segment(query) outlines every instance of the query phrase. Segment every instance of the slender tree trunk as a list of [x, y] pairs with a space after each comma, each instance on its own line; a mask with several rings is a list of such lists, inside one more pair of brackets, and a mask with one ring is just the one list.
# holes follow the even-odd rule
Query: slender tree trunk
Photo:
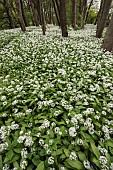
[[45, 35], [46, 30], [45, 17], [44, 9], [42, 0], [40, 2], [40, 7], [41, 19], [41, 23], [43, 35]]
[[86, 15], [87, 7], [87, 0], [83, 0], [82, 15], [81, 26], [81, 28], [84, 28]]
[[24, 11], [23, 2], [24, 1], [20, 0], [21, 6], [22, 14], [24, 21], [26, 28], [28, 26], [25, 15]]
[[33, 16], [33, 21], [34, 19], [35, 26], [39, 26], [38, 14], [33, 2], [30, 0], [30, 4]]
[[106, 20], [107, 17], [109, 12], [112, 0], [102, 0], [101, 3], [99, 14], [98, 18], [97, 27], [96, 36], [97, 38], [101, 38], [102, 36], [103, 31], [105, 26]]
[[53, 6], [55, 13], [58, 24], [60, 27], [60, 22], [58, 14], [60, 12], [57, 12], [58, 8], [58, 6], [56, 9], [56, 5], [55, 0], [52, 0]]
[[63, 38], [64, 37], [68, 37], [67, 27], [66, 20], [66, 1], [64, 0], [60, 0], [60, 21], [62, 33]]
[[85, 23], [87, 23], [88, 15], [89, 15], [89, 11], [93, 3], [93, 0], [91, 0], [87, 10], [85, 19]]
[[15, 28], [15, 25], [13, 19], [12, 13], [8, 0], [4, 0], [5, 9], [6, 11], [9, 22], [10, 28]]
[[22, 13], [21, 4], [20, 0], [15, 0], [18, 13], [19, 20], [22, 31], [26, 31], [25, 23], [23, 17]]
[[106, 50], [107, 51], [112, 51], [113, 53], [113, 13], [112, 16], [110, 23], [108, 27], [103, 41], [102, 48]]
[[49, 10], [49, 24], [52, 24], [52, 1], [50, 1]]
[[76, 27], [76, 0], [72, 0], [72, 26], [74, 30]]

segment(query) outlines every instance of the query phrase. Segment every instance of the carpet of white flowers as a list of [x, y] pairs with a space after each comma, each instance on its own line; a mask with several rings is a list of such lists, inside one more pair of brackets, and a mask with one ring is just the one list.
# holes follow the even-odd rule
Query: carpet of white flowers
[[74, 31], [70, 29], [68, 38], [62, 38], [61, 33], [59, 28], [54, 26], [48, 26], [46, 36], [43, 36], [40, 28], [32, 27], [27, 28], [27, 32], [23, 33], [18, 29], [0, 31], [0, 170], [85, 170], [113, 170], [113, 53], [102, 51], [101, 46], [102, 39], [95, 39], [95, 28], [88, 26], [83, 30]]

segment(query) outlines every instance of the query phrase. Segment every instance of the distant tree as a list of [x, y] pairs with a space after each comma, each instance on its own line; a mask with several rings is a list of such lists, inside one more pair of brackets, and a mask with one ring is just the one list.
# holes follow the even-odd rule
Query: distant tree
[[32, 1], [33, 0], [29, 0], [29, 2], [32, 13], [33, 19], [32, 17], [33, 23], [35, 26], [39, 26], [38, 12], [37, 11], [36, 7]]
[[54, 10], [57, 21], [57, 22], [60, 27], [60, 22], [59, 9], [59, 5], [57, 1], [53, 0], [52, 1]]
[[63, 38], [64, 37], [68, 37], [67, 27], [66, 18], [66, 0], [60, 0], [60, 22], [62, 33]]
[[91, 7], [93, 4], [93, 0], [91, 0], [88, 7], [86, 12], [85, 23], [87, 23], [88, 15], [89, 15], [89, 11]]
[[76, 0], [71, 0], [72, 2], [72, 26], [74, 30], [76, 27]]
[[111, 20], [106, 32], [103, 42], [102, 47], [104, 49], [107, 51], [112, 51], [113, 53], [113, 13], [111, 19]]
[[99, 38], [103, 37], [102, 36], [103, 31], [105, 26], [107, 16], [108, 16], [110, 8], [112, 1], [113, 0], [101, 0], [100, 10], [99, 11], [97, 25], [96, 37]]
[[0, 1], [4, 7], [6, 12], [9, 23], [10, 28], [15, 28], [15, 24], [14, 21], [11, 7], [8, 0], [2, 0], [4, 1]]

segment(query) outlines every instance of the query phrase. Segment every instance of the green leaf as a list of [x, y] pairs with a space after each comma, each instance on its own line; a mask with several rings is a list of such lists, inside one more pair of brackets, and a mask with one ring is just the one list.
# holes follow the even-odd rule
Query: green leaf
[[93, 163], [96, 163], [94, 164], [100, 168], [100, 165], [99, 160], [94, 157], [92, 157], [91, 160]]
[[61, 155], [63, 153], [62, 149], [57, 149], [56, 151], [57, 155]]
[[39, 165], [37, 166], [36, 170], [44, 170], [44, 161], [41, 161]]
[[37, 166], [38, 166], [39, 162], [40, 164], [40, 160], [39, 156], [34, 156], [34, 158], [32, 160], [33, 164]]
[[95, 154], [98, 159], [99, 159], [100, 155], [100, 153], [98, 149], [95, 145], [95, 143], [90, 143], [91, 145], [92, 150], [94, 154]]
[[72, 160], [68, 159], [67, 158], [66, 163], [70, 164], [68, 165], [73, 168], [74, 170], [74, 168], [78, 170], [84, 170], [84, 166], [83, 165], [80, 161], [76, 160]]
[[28, 170], [33, 170], [34, 169], [34, 165], [32, 164], [28, 166], [27, 169]]
[[113, 147], [113, 140], [108, 140], [106, 143], [107, 146]]
[[20, 155], [19, 154], [15, 154], [14, 156], [9, 163], [11, 163], [17, 161], [19, 158], [20, 160]]
[[4, 162], [5, 163], [11, 160], [14, 154], [13, 150], [11, 150], [7, 152]]
[[88, 160], [87, 159], [84, 153], [80, 151], [78, 153], [79, 160], [83, 162], [84, 160]]
[[68, 156], [69, 158], [70, 153], [68, 149], [64, 148], [64, 152], [67, 158]]
[[2, 162], [2, 155], [0, 155], [0, 169], [2, 170], [3, 167]]
[[17, 161], [15, 161], [14, 163], [13, 161], [13, 166], [18, 169], [19, 167], [19, 165]]
[[17, 148], [12, 150], [14, 150], [14, 152], [19, 153], [21, 153], [22, 148]]

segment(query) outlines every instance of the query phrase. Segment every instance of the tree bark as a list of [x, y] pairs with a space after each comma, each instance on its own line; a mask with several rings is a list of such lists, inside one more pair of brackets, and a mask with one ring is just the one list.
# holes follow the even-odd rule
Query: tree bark
[[76, 27], [76, 0], [72, 0], [72, 28], [75, 29]]
[[68, 37], [67, 27], [66, 20], [66, 1], [64, 0], [60, 0], [60, 21], [62, 33], [63, 38], [64, 37]]
[[41, 23], [43, 35], [45, 35], [46, 30], [45, 17], [44, 9], [42, 0], [40, 2], [40, 9], [41, 19]]
[[20, 24], [21, 29], [23, 32], [26, 31], [26, 28], [25, 24], [22, 13], [21, 4], [20, 0], [15, 0], [18, 13], [18, 16]]
[[96, 36], [97, 38], [101, 38], [102, 36], [103, 31], [105, 26], [107, 16], [108, 16], [111, 4], [112, 0], [102, 0], [101, 2], [101, 6], [100, 7], [98, 19], [97, 23], [97, 27]]
[[58, 14], [60, 12], [57, 12], [58, 8], [56, 8], [56, 4], [54, 0], [52, 0], [53, 6], [55, 13], [58, 25], [60, 26], [60, 22]]
[[20, 0], [21, 6], [22, 14], [24, 21], [26, 28], [28, 26], [25, 15], [24, 11], [23, 2], [24, 1]]
[[4, 4], [7, 15], [9, 22], [10, 28], [13, 28], [11, 29], [15, 28], [15, 25], [13, 19], [12, 13], [8, 0], [4, 0]]
[[110, 51], [111, 52], [112, 51], [113, 53], [113, 13], [112, 16], [110, 23], [108, 27], [103, 41], [102, 48], [106, 50], [106, 51]]

